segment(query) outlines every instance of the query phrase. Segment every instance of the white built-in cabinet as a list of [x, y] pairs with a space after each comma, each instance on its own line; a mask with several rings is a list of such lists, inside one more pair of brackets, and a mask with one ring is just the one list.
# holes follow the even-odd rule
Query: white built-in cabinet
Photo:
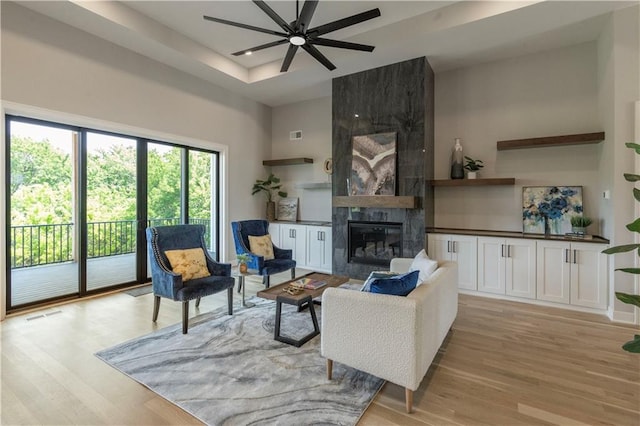
[[331, 228], [324, 226], [316, 226], [308, 225], [306, 228], [307, 234], [306, 238], [307, 242], [307, 248], [306, 265], [308, 269], [312, 269], [316, 271], [326, 271], [330, 272], [332, 269], [332, 239]]
[[534, 299], [536, 295], [536, 242], [532, 240], [520, 239], [509, 239], [489, 237], [478, 237], [478, 291]]
[[306, 259], [306, 226], [293, 224], [280, 224], [280, 248], [294, 251], [293, 252], [293, 259], [296, 260], [297, 264], [304, 264]]
[[602, 253], [603, 245], [575, 242], [553, 241], [539, 241], [537, 247], [537, 298], [542, 300], [600, 309], [607, 308], [608, 295], [607, 274], [607, 256]]
[[[541, 239], [511, 238], [430, 233], [428, 237], [428, 253], [430, 257], [439, 260], [452, 260], [458, 262], [459, 275], [459, 289], [468, 291], [508, 296], [525, 300], [535, 300], [603, 310], [608, 308], [608, 284], [607, 273], [608, 257], [602, 253], [607, 244]], [[473, 270], [473, 277], [468, 276]]]
[[296, 260], [296, 267], [299, 268], [311, 269], [319, 272], [326, 272], [330, 273], [332, 270], [332, 236], [331, 227], [327, 226], [281, 223], [270, 223], [269, 230], [273, 243], [279, 248], [292, 250], [293, 259]]
[[429, 256], [433, 259], [441, 261], [455, 261], [458, 265], [458, 287], [467, 290], [477, 290], [477, 237], [473, 236], [438, 234], [429, 234], [427, 251]]

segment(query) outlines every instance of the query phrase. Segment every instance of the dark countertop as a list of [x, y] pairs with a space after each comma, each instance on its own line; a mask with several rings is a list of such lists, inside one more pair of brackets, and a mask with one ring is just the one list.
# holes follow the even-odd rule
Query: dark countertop
[[447, 228], [434, 228], [425, 228], [426, 233], [435, 233], [461, 235], [486, 236], [491, 237], [516, 238], [544, 240], [567, 241], [572, 241], [590, 243], [609, 244], [609, 240], [606, 239], [599, 236], [593, 236], [589, 239], [584, 238], [558, 235], [554, 235], [546, 236], [542, 234], [532, 234], [520, 232], [508, 231], [475, 230]]
[[283, 221], [277, 220], [270, 223], [277, 224], [292, 224], [301, 225], [320, 226], [324, 226], [331, 227], [332, 223], [329, 221], [315, 221], [311, 220], [289, 221]]

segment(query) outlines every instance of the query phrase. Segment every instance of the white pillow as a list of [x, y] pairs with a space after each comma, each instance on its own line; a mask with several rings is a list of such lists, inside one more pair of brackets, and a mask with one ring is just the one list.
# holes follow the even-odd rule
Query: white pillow
[[436, 260], [433, 260], [428, 257], [424, 249], [416, 255], [409, 269], [409, 273], [410, 272], [418, 270], [419, 274], [418, 285], [427, 280], [430, 276], [437, 268], [438, 264]]

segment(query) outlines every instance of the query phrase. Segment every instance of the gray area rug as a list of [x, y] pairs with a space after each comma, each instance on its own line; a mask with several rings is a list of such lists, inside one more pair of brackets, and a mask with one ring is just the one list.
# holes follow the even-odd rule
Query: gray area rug
[[[183, 335], [178, 324], [99, 352], [96, 356], [209, 425], [311, 425], [328, 424], [351, 425], [355, 424], [383, 384], [383, 380], [338, 363], [334, 364], [332, 381], [326, 379], [326, 361], [320, 354], [320, 335], [298, 348], [273, 340], [275, 317], [275, 302], [252, 297], [255, 307], [236, 309], [233, 316], [226, 315], [226, 307], [190, 320], [189, 334]], [[283, 305], [282, 334], [298, 339], [313, 330], [309, 310], [297, 312], [295, 306]]]
[[152, 285], [151, 284], [144, 286], [135, 288], [128, 290], [126, 290], [123, 292], [131, 296], [136, 297], [143, 295], [148, 294], [153, 292]]

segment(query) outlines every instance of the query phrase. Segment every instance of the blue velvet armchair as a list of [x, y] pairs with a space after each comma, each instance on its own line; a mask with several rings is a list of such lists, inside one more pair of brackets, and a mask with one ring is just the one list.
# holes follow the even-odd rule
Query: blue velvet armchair
[[[153, 323], [157, 320], [161, 297], [182, 302], [182, 314], [183, 334], [187, 334], [188, 322], [189, 301], [195, 299], [197, 308], [202, 297], [227, 290], [228, 294], [228, 314], [233, 315], [233, 289], [235, 280], [231, 275], [231, 265], [217, 262], [210, 257], [204, 241], [205, 225], [178, 225], [171, 226], [147, 227], [146, 232], [154, 297]], [[184, 281], [181, 274], [174, 273], [165, 252], [169, 250], [182, 250], [202, 247], [204, 252], [207, 268], [211, 276]]]
[[270, 275], [282, 272], [291, 269], [291, 279], [295, 278], [295, 273], [296, 261], [292, 259], [292, 250], [283, 249], [273, 246], [275, 259], [265, 260], [263, 256], [256, 255], [250, 251], [249, 236], [262, 236], [268, 234], [268, 222], [265, 220], [246, 220], [233, 222], [231, 224], [235, 244], [236, 254], [246, 254], [250, 256], [250, 260], [247, 264], [248, 268], [254, 270], [258, 271], [258, 275], [263, 276], [263, 283], [267, 289], [270, 285]]

